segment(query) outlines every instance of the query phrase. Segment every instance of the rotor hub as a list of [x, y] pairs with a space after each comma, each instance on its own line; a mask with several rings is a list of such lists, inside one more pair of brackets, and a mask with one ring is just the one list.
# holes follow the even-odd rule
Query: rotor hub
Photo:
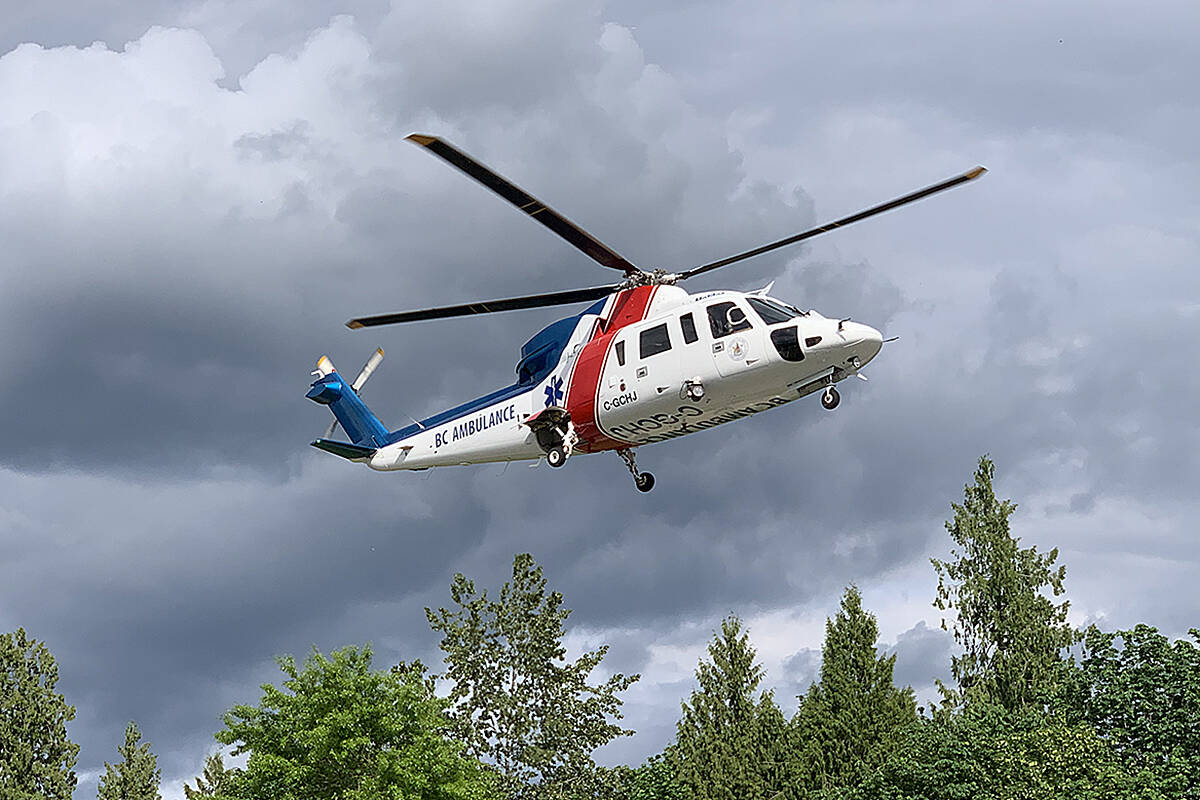
[[631, 289], [642, 286], [675, 285], [681, 276], [662, 269], [655, 269], [649, 272], [641, 270], [629, 273], [626, 278], [619, 286], [619, 290]]

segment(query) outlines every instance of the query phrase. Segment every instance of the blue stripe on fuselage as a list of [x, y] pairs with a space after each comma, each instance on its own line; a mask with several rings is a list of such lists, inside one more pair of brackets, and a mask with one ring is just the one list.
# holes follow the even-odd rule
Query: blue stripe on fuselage
[[[516, 383], [432, 416], [387, 434], [388, 445], [400, 441], [427, 429], [431, 429], [497, 403], [513, 398], [530, 391], [557, 367], [563, 350], [578, 326], [578, 321], [586, 315], [599, 315], [608, 299], [604, 297], [576, 316], [556, 321], [531, 338], [522, 350], [541, 351], [549, 346], [557, 349], [558, 355], [529, 379]], [[576, 325], [564, 326], [560, 324], [574, 319]], [[529, 346], [536, 342], [536, 347]]]

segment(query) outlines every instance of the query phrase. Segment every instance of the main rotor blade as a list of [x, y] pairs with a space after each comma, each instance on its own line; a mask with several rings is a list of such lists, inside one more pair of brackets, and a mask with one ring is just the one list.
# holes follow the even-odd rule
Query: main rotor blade
[[354, 329], [407, 322], [445, 318], [578, 303], [590, 301], [605, 297], [619, 289], [619, 284], [582, 289], [458, 305], [357, 318], [346, 322], [347, 327]]
[[987, 171], [985, 167], [978, 166], [970, 171], [887, 202], [846, 217], [780, 240], [750, 250], [679, 273], [678, 279], [685, 279], [783, 247], [853, 223], [915, 201], [975, 179]]
[[440, 138], [414, 133], [405, 138], [424, 148], [490, 189], [602, 265], [630, 274], [638, 271], [634, 265], [579, 227], [514, 184]]

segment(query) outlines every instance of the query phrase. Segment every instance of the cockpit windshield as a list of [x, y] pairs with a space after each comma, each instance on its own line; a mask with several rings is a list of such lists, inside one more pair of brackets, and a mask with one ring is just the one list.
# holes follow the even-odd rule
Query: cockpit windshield
[[768, 325], [784, 322], [803, 314], [798, 309], [770, 298], [756, 297], [746, 297], [747, 301], [760, 318]]

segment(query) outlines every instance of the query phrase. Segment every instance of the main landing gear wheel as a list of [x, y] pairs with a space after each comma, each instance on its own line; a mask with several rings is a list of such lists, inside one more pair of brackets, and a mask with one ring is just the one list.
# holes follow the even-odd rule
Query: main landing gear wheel
[[567, 459], [567, 455], [565, 451], [562, 447], [554, 446], [546, 452], [546, 458], [547, 462], [551, 467], [556, 468], [562, 467]]
[[636, 488], [643, 493], [649, 492], [653, 487], [655, 483], [654, 477], [651, 473], [645, 472], [639, 472], [633, 452], [630, 448], [623, 448], [616, 451], [618, 455], [622, 458], [634, 479]]
[[834, 386], [828, 386], [821, 397], [821, 403], [824, 408], [828, 410], [836, 409], [840, 402], [840, 395]]

